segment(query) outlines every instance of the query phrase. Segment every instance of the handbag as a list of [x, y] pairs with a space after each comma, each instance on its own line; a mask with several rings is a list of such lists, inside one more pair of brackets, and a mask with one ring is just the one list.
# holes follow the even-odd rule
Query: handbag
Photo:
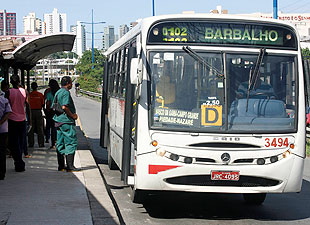
[[64, 113], [64, 110], [63, 110], [61, 105], [60, 105], [58, 101], [57, 96], [55, 96], [55, 99], [51, 108], [52, 111], [58, 116]]

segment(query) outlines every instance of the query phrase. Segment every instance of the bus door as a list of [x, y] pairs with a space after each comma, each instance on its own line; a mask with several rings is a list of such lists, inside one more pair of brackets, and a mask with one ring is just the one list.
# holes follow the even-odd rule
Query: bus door
[[107, 114], [108, 116], [108, 103], [107, 99], [108, 91], [108, 76], [109, 64], [108, 60], [106, 60], [104, 66], [103, 85], [102, 94], [102, 98], [101, 117], [100, 138], [100, 146], [104, 148], [108, 147], [107, 146], [108, 124], [107, 120], [108, 120]]
[[306, 127], [307, 137], [309, 137], [310, 135], [310, 100], [310, 72], [309, 59], [304, 59], [303, 62], [304, 80], [305, 84], [305, 88], [306, 106]]
[[126, 89], [125, 100], [125, 117], [124, 122], [123, 145], [122, 162], [121, 181], [122, 179], [127, 186], [128, 182], [128, 176], [133, 176], [134, 172], [134, 158], [136, 146], [136, 136], [137, 128], [136, 130], [137, 122], [137, 105], [138, 103], [135, 94], [135, 86], [131, 84], [130, 77], [130, 69], [131, 59], [136, 57], [137, 53], [136, 52], [135, 42], [130, 45], [128, 52], [127, 63]]
[[305, 84], [305, 88], [306, 98], [307, 96], [306, 101], [306, 106], [309, 107], [310, 107], [310, 72], [309, 59], [304, 59], [303, 62], [304, 74]]

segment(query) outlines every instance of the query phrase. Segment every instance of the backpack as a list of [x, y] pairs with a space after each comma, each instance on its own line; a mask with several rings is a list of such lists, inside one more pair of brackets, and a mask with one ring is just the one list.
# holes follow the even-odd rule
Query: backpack
[[55, 94], [55, 98], [53, 104], [51, 108], [51, 111], [57, 115], [58, 116], [64, 113], [64, 110], [63, 110], [61, 105], [59, 104], [57, 96]]

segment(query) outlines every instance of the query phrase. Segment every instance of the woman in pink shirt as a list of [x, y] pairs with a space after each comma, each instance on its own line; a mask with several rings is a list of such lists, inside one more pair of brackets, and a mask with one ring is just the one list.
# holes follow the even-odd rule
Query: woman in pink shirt
[[[9, 101], [11, 106], [12, 112], [9, 116], [8, 124], [9, 144], [9, 148], [12, 154], [14, 160], [15, 170], [17, 172], [21, 172], [25, 171], [25, 163], [22, 158], [23, 150], [25, 145], [26, 145], [25, 141], [26, 129], [26, 123], [25, 104], [28, 112], [29, 106], [27, 93], [25, 89], [20, 87], [20, 80], [18, 75], [12, 75], [10, 81], [13, 87], [9, 91]], [[31, 125], [31, 120], [30, 123]]]

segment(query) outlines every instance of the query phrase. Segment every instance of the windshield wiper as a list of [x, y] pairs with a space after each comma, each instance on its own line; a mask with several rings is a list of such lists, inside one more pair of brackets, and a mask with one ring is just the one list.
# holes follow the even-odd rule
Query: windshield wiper
[[211, 70], [215, 72], [218, 77], [223, 78], [224, 74], [216, 68], [203, 59], [202, 57], [197, 54], [194, 50], [187, 46], [183, 46], [183, 50], [187, 53], [193, 58], [202, 64], [207, 67]]
[[252, 68], [250, 69], [249, 80], [247, 93], [246, 110], [247, 113], [248, 109], [248, 103], [251, 89], [255, 89], [254, 88], [256, 84], [258, 78], [259, 79], [260, 70], [259, 70], [263, 61], [264, 56], [266, 52], [266, 50], [265, 48], [261, 48], [256, 62], [254, 67], [254, 71]]

